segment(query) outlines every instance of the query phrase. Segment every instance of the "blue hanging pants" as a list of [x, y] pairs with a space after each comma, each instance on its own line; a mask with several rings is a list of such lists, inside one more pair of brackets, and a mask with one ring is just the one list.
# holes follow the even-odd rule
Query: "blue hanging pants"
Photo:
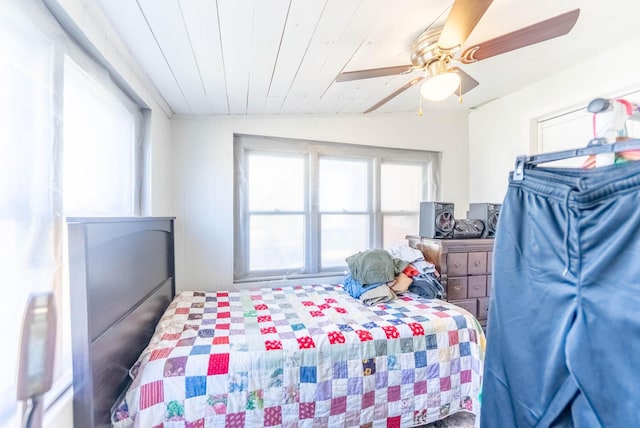
[[594, 169], [533, 168], [525, 170], [522, 182], [511, 179], [500, 214], [494, 248], [494, 273], [488, 322], [481, 428], [573, 427], [640, 428], [640, 161]]

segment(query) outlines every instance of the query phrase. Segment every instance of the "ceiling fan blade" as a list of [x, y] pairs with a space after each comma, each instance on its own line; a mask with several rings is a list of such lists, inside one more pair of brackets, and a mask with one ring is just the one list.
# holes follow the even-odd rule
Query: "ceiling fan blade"
[[456, 71], [460, 77], [461, 81], [461, 92], [460, 88], [456, 89], [455, 94], [459, 96], [468, 92], [480, 84], [472, 77], [461, 69], [457, 67], [452, 67], [451, 70]]
[[403, 66], [398, 66], [370, 69], [351, 71], [338, 74], [335, 80], [337, 82], [349, 81], [384, 76], [395, 75], [409, 72], [414, 67], [411, 65], [401, 65]]
[[403, 86], [368, 109], [364, 111], [365, 114], [373, 111], [377, 109], [401, 93], [408, 89], [412, 87], [420, 81], [424, 79], [424, 76], [418, 76], [407, 83]]
[[557, 16], [520, 29], [487, 41], [478, 44], [465, 50], [461, 56], [461, 61], [466, 64], [475, 62], [530, 45], [534, 44], [567, 34], [574, 26], [580, 13], [580, 9], [576, 9]]
[[454, 48], [463, 44], [473, 30], [492, 2], [494, 0], [456, 0], [448, 16], [438, 40], [437, 44], [439, 48], [446, 50]]

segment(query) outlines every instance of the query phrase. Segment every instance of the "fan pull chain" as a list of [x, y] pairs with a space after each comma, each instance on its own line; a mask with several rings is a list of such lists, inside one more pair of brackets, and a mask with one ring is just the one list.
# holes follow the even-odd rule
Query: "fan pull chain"
[[423, 116], [422, 103], [422, 97], [419, 92], [419, 105], [418, 116], [421, 117]]
[[461, 80], [463, 79], [460, 79], [459, 84], [459, 93], [458, 102], [461, 104], [463, 101], [462, 97], [462, 93]]

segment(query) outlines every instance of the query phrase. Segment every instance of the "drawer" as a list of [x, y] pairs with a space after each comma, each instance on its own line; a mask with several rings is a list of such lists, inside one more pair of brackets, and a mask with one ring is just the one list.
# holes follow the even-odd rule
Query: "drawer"
[[487, 252], [469, 252], [468, 255], [468, 266], [467, 271], [469, 275], [487, 274]]
[[467, 282], [467, 297], [471, 298], [472, 297], [485, 297], [487, 289], [487, 277], [484, 275], [480, 275], [478, 276], [472, 276], [468, 277]]
[[492, 251], [487, 253], [487, 273], [492, 273], [493, 271], [493, 265], [492, 267], [493, 259], [493, 253]]
[[467, 276], [467, 253], [448, 253], [447, 256], [447, 276]]
[[477, 318], [480, 320], [484, 320], [488, 319], [489, 305], [489, 301], [491, 300], [487, 297], [483, 298], [479, 298], [478, 301], [478, 313]]
[[477, 317], [477, 300], [475, 299], [465, 299], [463, 300], [459, 300], [449, 301], [449, 303], [451, 303], [464, 309], [471, 313], [474, 317]]
[[467, 277], [455, 277], [453, 278], [449, 277], [447, 281], [447, 299], [452, 300], [467, 299]]

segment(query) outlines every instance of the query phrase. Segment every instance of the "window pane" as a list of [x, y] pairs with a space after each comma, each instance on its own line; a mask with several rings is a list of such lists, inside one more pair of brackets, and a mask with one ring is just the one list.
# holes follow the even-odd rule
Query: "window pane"
[[389, 248], [394, 245], [407, 244], [406, 235], [419, 235], [419, 215], [387, 215], [383, 216], [383, 248]]
[[305, 206], [305, 159], [301, 157], [272, 155], [261, 153], [248, 153], [248, 191], [249, 211], [303, 211]]
[[135, 116], [114, 97], [99, 85], [73, 62], [67, 58], [65, 62], [64, 97], [64, 115], [63, 184], [64, 188], [63, 199], [65, 215], [90, 216], [130, 216], [135, 214], [134, 196], [135, 190], [135, 166], [134, 162]]
[[368, 162], [364, 160], [341, 160], [321, 158], [319, 162], [319, 187], [320, 211], [368, 211], [368, 194], [369, 190], [368, 181]]
[[321, 218], [321, 266], [324, 268], [331, 267], [346, 266], [345, 258], [351, 255], [369, 248], [369, 215], [358, 215], [324, 214]]
[[419, 203], [422, 199], [422, 191], [423, 179], [422, 166], [418, 165], [395, 164], [383, 163], [381, 166], [381, 207], [382, 211], [419, 211]]
[[298, 271], [303, 269], [305, 258], [305, 223], [303, 215], [250, 215], [250, 236], [249, 250], [250, 264], [249, 269], [252, 271], [261, 270], [288, 269]]

